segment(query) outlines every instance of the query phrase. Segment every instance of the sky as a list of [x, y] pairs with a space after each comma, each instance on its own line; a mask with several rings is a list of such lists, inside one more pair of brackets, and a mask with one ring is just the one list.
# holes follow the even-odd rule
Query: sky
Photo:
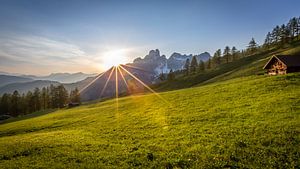
[[[0, 0], [0, 71], [15, 73], [41, 75], [60, 72], [74, 72], [97, 73], [104, 71], [113, 61], [122, 63], [131, 62], [134, 58], [143, 57], [152, 49], [157, 49], [168, 57], [174, 52], [185, 54], [199, 54], [206, 51], [212, 54], [219, 48], [223, 49], [226, 45], [235, 46], [239, 49], [244, 49], [252, 37], [261, 45], [267, 32], [272, 30], [274, 26], [287, 23], [290, 18], [300, 16], [299, 8], [300, 0], [200, 0], [196, 1], [184, 0], [179, 1], [173, 0], [119, 0], [102, 0], [53, 0], [49, 1], [35, 0]], [[122, 54], [122, 58], [115, 57]]]

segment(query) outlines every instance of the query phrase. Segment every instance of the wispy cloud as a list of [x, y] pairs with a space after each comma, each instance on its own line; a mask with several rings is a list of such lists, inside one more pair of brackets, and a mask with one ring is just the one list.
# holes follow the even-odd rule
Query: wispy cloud
[[[54, 40], [48, 38], [36, 36], [12, 36], [0, 36], [0, 60], [1, 58], [0, 67], [1, 69], [5, 69], [8, 71], [22, 71], [22, 67], [25, 70], [32, 70], [32, 67], [42, 67], [41, 73], [62, 71], [92, 71], [91, 66], [87, 66], [93, 62], [92, 57], [87, 55], [85, 51], [84, 51], [74, 44], [60, 41]], [[85, 70], [80, 70], [81, 67]]]

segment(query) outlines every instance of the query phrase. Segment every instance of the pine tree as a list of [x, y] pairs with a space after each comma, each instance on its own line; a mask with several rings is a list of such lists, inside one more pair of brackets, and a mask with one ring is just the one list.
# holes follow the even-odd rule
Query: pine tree
[[221, 49], [218, 49], [214, 54], [214, 55], [212, 59], [212, 67], [215, 67], [221, 64]]
[[33, 93], [34, 105], [34, 111], [37, 111], [41, 110], [41, 93], [39, 88], [35, 88]]
[[209, 60], [207, 62], [207, 69], [211, 69], [211, 58], [209, 58]]
[[23, 115], [27, 113], [28, 106], [27, 103], [25, 94], [23, 93], [21, 97], [20, 98], [20, 104], [19, 108], [20, 106], [20, 112], [19, 110], [20, 114], [22, 114]]
[[11, 107], [11, 115], [15, 117], [19, 115], [20, 105], [20, 96], [18, 91], [16, 90], [15, 90], [12, 95], [11, 98], [11, 103], [10, 101]]
[[81, 103], [80, 94], [78, 88], [76, 88], [70, 92], [70, 101], [73, 103]]
[[199, 69], [198, 67], [199, 72], [201, 72], [205, 71], [205, 64], [201, 59], [199, 63]]
[[300, 15], [298, 19], [297, 17], [297, 21], [296, 32], [297, 40], [299, 40], [300, 38]]
[[60, 86], [59, 84], [56, 88], [56, 97], [55, 95], [56, 99], [56, 105], [57, 107], [55, 108], [61, 108], [65, 107], [66, 103], [67, 105], [68, 100], [68, 96], [69, 96], [68, 92], [62, 84]]
[[174, 80], [175, 79], [175, 75], [172, 69], [171, 69], [167, 77], [167, 80], [170, 81]]
[[166, 80], [165, 79], [165, 74], [163, 72], [159, 74], [159, 79], [162, 81]]
[[190, 71], [193, 73], [195, 73], [198, 66], [198, 64], [197, 60], [195, 56], [193, 56], [192, 59], [190, 66]]
[[190, 70], [189, 71], [190, 66], [190, 62], [189, 57], [188, 60], [187, 58], [184, 66], [186, 73], [186, 75], [188, 75]]
[[4, 93], [1, 98], [0, 110], [1, 114], [9, 114], [10, 112], [10, 104], [11, 100], [10, 102], [11, 98], [10, 95], [6, 93]]
[[278, 25], [273, 29], [272, 34], [274, 43], [278, 43], [280, 40], [280, 28]]
[[265, 47], [269, 48], [272, 42], [272, 39], [271, 34], [272, 33], [268, 32], [265, 39], [264, 46], [267, 46]]
[[232, 61], [234, 61], [238, 59], [237, 56], [237, 50], [235, 46], [233, 46], [231, 50]]
[[296, 17], [294, 17], [291, 19], [290, 20], [288, 24], [290, 28], [290, 30], [291, 40], [295, 39], [293, 38], [297, 36], [298, 28], [298, 21]]
[[280, 39], [282, 46], [285, 42], [286, 44], [286, 41], [289, 35], [288, 34], [288, 30], [285, 25], [284, 23], [280, 28]]
[[257, 43], [256, 43], [254, 38], [253, 37], [249, 43], [248, 48], [248, 52], [249, 50], [250, 54], [252, 54], [256, 51], [257, 47]]
[[228, 46], [226, 46], [223, 53], [223, 58], [225, 59], [226, 63], [229, 63], [230, 51], [230, 47]]
[[41, 106], [43, 110], [47, 109], [48, 107], [48, 95], [46, 87], [44, 87], [42, 88], [41, 97]]
[[56, 88], [52, 83], [49, 88], [49, 93], [50, 101], [49, 106], [52, 108], [57, 108], [58, 107], [57, 104], [57, 97]]
[[31, 91], [28, 91], [26, 95], [26, 99], [27, 105], [28, 106], [27, 109], [28, 113], [31, 113], [35, 111], [35, 100]]

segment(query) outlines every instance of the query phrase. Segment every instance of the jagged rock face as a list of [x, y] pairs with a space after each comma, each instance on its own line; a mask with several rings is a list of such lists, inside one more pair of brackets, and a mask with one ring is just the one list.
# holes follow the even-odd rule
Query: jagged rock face
[[[148, 55], [145, 56], [144, 59], [140, 58], [140, 57], [135, 59], [133, 63], [134, 66], [142, 68], [147, 70], [148, 71], [152, 72], [157, 75], [158, 74], [163, 73], [161, 72], [167, 73], [171, 70], [169, 69], [178, 70], [183, 69], [183, 67], [187, 59], [191, 60], [193, 56], [192, 54], [188, 55], [183, 55], [179, 53], [174, 53], [167, 59], [165, 55], [160, 56], [160, 52], [157, 48], [156, 50], [151, 50]], [[211, 57], [209, 53], [205, 52], [204, 53], [197, 55], [195, 55], [199, 63], [200, 59], [201, 60], [205, 62], [206, 61]]]
[[[191, 60], [193, 56], [192, 54], [188, 55], [184, 54], [184, 55], [175, 52], [175, 53], [172, 54], [168, 60], [167, 65], [168, 63], [168, 69], [178, 70], [183, 69], [183, 67], [187, 59], [189, 59]], [[209, 53], [207, 52], [205, 52], [198, 55], [195, 55], [198, 62], [201, 60], [205, 62], [206, 61], [211, 57]]]
[[156, 71], [160, 71], [156, 69], [159, 67], [163, 67], [167, 63], [167, 59], [165, 55], [160, 56], [160, 52], [157, 48], [156, 50], [151, 50], [148, 55], [145, 56], [144, 59], [140, 58], [138, 58], [134, 60], [132, 65], [136, 67], [138, 67], [150, 72], [153, 72], [154, 74], [161, 73]]

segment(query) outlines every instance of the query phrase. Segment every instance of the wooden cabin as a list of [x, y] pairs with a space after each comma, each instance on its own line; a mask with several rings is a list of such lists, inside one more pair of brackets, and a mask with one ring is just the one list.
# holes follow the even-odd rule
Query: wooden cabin
[[273, 55], [263, 68], [264, 69], [266, 69], [268, 74], [270, 75], [274, 75], [285, 74], [295, 72], [300, 72], [300, 55]]
[[77, 107], [75, 106], [80, 106], [80, 103], [76, 102], [72, 102], [68, 103], [68, 108]]

